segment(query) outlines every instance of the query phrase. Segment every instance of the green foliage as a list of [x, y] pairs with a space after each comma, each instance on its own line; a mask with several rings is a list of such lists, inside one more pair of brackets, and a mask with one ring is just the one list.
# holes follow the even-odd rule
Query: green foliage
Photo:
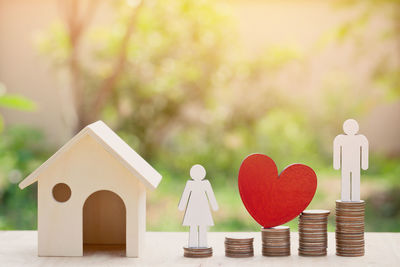
[[[13, 94], [6, 94], [6, 88], [1, 82], [0, 85], [0, 107], [24, 111], [31, 111], [35, 109], [36, 107], [35, 103], [24, 97], [19, 95]], [[2, 130], [3, 130], [4, 124], [2, 117], [0, 113], [0, 134]]]
[[[74, 90], [78, 91], [83, 104], [83, 114], [93, 114], [96, 100], [102, 94], [105, 82], [109, 81], [116, 69], [116, 59], [123, 58], [124, 63], [107, 92], [105, 102], [96, 118], [102, 118], [163, 175], [163, 181], [157, 190], [149, 194], [149, 230], [181, 230], [179, 213], [176, 207], [192, 164], [199, 163], [207, 167], [207, 177], [211, 180], [222, 209], [216, 216], [217, 225], [214, 230], [259, 230], [257, 226], [244, 209], [237, 190], [237, 173], [241, 162], [248, 154], [258, 152], [270, 155], [277, 163], [279, 170], [294, 162], [309, 164], [317, 171], [320, 184], [328, 183], [327, 190], [320, 185], [313, 208], [318, 208], [326, 201], [333, 205], [336, 194], [330, 187], [339, 183], [339, 174], [331, 169], [331, 142], [335, 134], [341, 131], [341, 123], [350, 116], [359, 118], [383, 101], [380, 92], [384, 89], [386, 99], [398, 100], [399, 71], [383, 58], [371, 77], [373, 88], [354, 89], [348, 75], [334, 70], [329, 70], [323, 78], [316, 92], [298, 92], [297, 88], [285, 88], [277, 79], [290, 80], [292, 87], [305, 76], [312, 76], [310, 69], [310, 54], [303, 53], [292, 47], [278, 46], [268, 47], [254, 58], [245, 58], [237, 42], [234, 22], [223, 4], [214, 0], [171, 0], [150, 0], [137, 7], [136, 1], [112, 1], [111, 19], [107, 24], [90, 27], [74, 43], [71, 29], [64, 22], [57, 22], [39, 36], [37, 42], [40, 50], [61, 72], [68, 72], [78, 85]], [[14, 185], [48, 156], [40, 136], [21, 129], [8, 129], [0, 141], [1, 190], [0, 228], [34, 228], [35, 211], [35, 187], [21, 191]], [[371, 155], [371, 168], [363, 177], [373, 188], [379, 184], [399, 185], [400, 161], [398, 156], [390, 159], [383, 155]], [[330, 33], [323, 45], [347, 42], [349, 37], [354, 38], [360, 54], [371, 53], [364, 45], [365, 29], [373, 12], [367, 8], [358, 19], [349, 22]], [[387, 229], [400, 230], [393, 222], [399, 217], [395, 211], [399, 204], [396, 198], [381, 214], [376, 204], [369, 206], [367, 222], [373, 230], [383, 230], [376, 222], [389, 221]], [[395, 194], [383, 189], [377, 193], [373, 191], [370, 196], [385, 195], [385, 202], [395, 198]], [[380, 36], [389, 40], [394, 28]], [[134, 26], [129, 39], [126, 34], [132, 22]], [[299, 76], [293, 75], [293, 69], [299, 70]], [[10, 101], [18, 106], [21, 101]], [[76, 46], [79, 41], [84, 50]], [[294, 220], [290, 226], [297, 227]], [[376, 7], [382, 7], [375, 0]]]
[[[349, 9], [350, 7], [357, 11], [355, 15], [337, 27], [334, 28], [321, 39], [320, 44], [323, 47], [331, 43], [339, 44], [350, 43], [354, 45], [358, 52], [356, 61], [361, 60], [370, 54], [377, 53], [378, 48], [386, 47], [386, 53], [381, 53], [379, 59], [374, 62], [372, 67], [374, 71], [371, 77], [371, 83], [375, 88], [366, 88], [369, 92], [363, 94], [373, 96], [378, 100], [391, 101], [397, 100], [400, 95], [400, 85], [399, 65], [396, 60], [397, 56], [393, 54], [392, 46], [398, 47], [400, 32], [399, 22], [400, 20], [400, 1], [396, 0], [372, 0], [368, 1], [356, 0], [343, 0], [334, 2], [336, 7]], [[380, 25], [376, 24], [379, 19]], [[397, 48], [396, 54], [400, 53]]]
[[399, 220], [400, 222], [400, 208], [399, 210], [400, 202], [400, 186], [394, 186], [388, 190], [382, 191], [377, 193], [368, 198], [367, 201], [368, 205], [366, 207], [366, 220], [368, 223], [366, 227], [366, 231], [391, 232], [398, 232], [400, 229]]
[[36, 107], [35, 103], [28, 99], [22, 96], [14, 94], [6, 94], [6, 88], [1, 82], [0, 85], [0, 107], [9, 108], [24, 111], [33, 111]]
[[[32, 229], [36, 223], [36, 197], [33, 189], [22, 192], [16, 185], [22, 178], [37, 167], [44, 150], [41, 135], [35, 130], [18, 127], [9, 128], [3, 133], [3, 119], [0, 113], [0, 229]], [[4, 85], [0, 83], [0, 107], [24, 111], [33, 111], [36, 107], [35, 103], [22, 96], [11, 94], [6, 94], [6, 89]]]
[[6, 129], [0, 137], [0, 229], [34, 229], [36, 224], [36, 186], [31, 187], [24, 190], [20, 190], [17, 184], [25, 177], [39, 166], [46, 158], [49, 154], [45, 149], [43, 136], [37, 131], [33, 129], [24, 127], [12, 127]]
[[66, 30], [64, 25], [60, 22], [56, 22], [51, 24], [48, 31], [39, 33], [35, 36], [35, 42], [38, 49], [41, 53], [51, 55], [54, 66], [62, 66], [68, 59], [69, 54], [71, 53], [71, 49], [69, 41], [68, 33]]
[[7, 94], [9, 95], [4, 95], [0, 96], [0, 106], [3, 107], [10, 108], [23, 111], [31, 111], [35, 109], [35, 104], [31, 101], [21, 96], [13, 94]]

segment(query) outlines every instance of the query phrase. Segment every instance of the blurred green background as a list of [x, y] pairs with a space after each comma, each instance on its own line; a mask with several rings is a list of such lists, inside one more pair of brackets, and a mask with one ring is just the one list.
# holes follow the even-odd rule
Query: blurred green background
[[[0, 3], [0, 100], [0, 229], [37, 229], [36, 184], [20, 191], [17, 184], [50, 156], [75, 133], [89, 123], [101, 118], [164, 176], [158, 189], [148, 194], [148, 231], [186, 231], [180, 224], [183, 216], [176, 208], [192, 165], [198, 163], [204, 165], [221, 209], [214, 214], [215, 225], [211, 231], [258, 231], [259, 227], [244, 209], [237, 188], [237, 174], [241, 162], [249, 153], [265, 153], [275, 160], [280, 170], [292, 163], [303, 163], [312, 167], [318, 175], [318, 190], [309, 208], [332, 209], [330, 230], [334, 230], [334, 201], [340, 197], [340, 173], [332, 169], [332, 143], [347, 118], [356, 118], [360, 124], [360, 131], [370, 139], [370, 170], [362, 172], [362, 198], [367, 201], [366, 231], [400, 231], [400, 2], [396, 0], [346, 1], [298, 1], [144, 0], [79, 0], [39, 1], [35, 5], [25, 0]], [[296, 231], [298, 225], [295, 219], [288, 224]]]

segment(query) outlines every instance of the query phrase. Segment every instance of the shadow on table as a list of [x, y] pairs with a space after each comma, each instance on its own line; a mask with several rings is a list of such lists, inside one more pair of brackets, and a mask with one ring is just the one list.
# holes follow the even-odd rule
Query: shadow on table
[[83, 246], [83, 255], [86, 256], [94, 256], [105, 255], [115, 257], [125, 257], [126, 255], [126, 246], [124, 245], [87, 245], [87, 244]]

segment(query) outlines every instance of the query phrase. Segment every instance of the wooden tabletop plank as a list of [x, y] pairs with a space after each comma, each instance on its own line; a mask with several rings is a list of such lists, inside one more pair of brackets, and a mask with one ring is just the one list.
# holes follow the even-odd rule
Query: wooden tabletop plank
[[[122, 257], [118, 248], [111, 251], [87, 251], [84, 257], [37, 257], [37, 231], [0, 231], [0, 266], [21, 266], [25, 265], [36, 266], [131, 266], [174, 266], [178, 265], [197, 266], [258, 266], [262, 265], [277, 266], [308, 266], [312, 265], [319, 266], [400, 266], [400, 233], [365, 233], [366, 247], [366, 256], [353, 258], [340, 257], [335, 255], [335, 238], [334, 233], [328, 233], [328, 256], [320, 257], [300, 257], [297, 252], [298, 246], [298, 233], [291, 233], [291, 243], [292, 255], [288, 257], [265, 257], [261, 255], [261, 233], [234, 233], [212, 232], [208, 234], [209, 244], [214, 248], [214, 256], [206, 259], [192, 259], [183, 257], [183, 248], [187, 241], [187, 232], [147, 232], [146, 237], [146, 246], [144, 256], [138, 259]], [[224, 257], [224, 238], [227, 236], [255, 237], [254, 244], [255, 256], [251, 258], [236, 259]]]

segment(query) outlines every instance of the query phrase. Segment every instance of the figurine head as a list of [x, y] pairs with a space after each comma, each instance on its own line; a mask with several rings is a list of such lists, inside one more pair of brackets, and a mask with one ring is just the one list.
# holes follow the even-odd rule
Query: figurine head
[[206, 171], [202, 165], [196, 164], [197, 165], [193, 165], [190, 171], [190, 175], [192, 179], [196, 181], [200, 181], [204, 179], [206, 175]]
[[356, 120], [352, 119], [349, 119], [344, 122], [343, 127], [344, 132], [348, 135], [353, 135], [357, 134], [358, 130], [359, 130], [359, 126]]

